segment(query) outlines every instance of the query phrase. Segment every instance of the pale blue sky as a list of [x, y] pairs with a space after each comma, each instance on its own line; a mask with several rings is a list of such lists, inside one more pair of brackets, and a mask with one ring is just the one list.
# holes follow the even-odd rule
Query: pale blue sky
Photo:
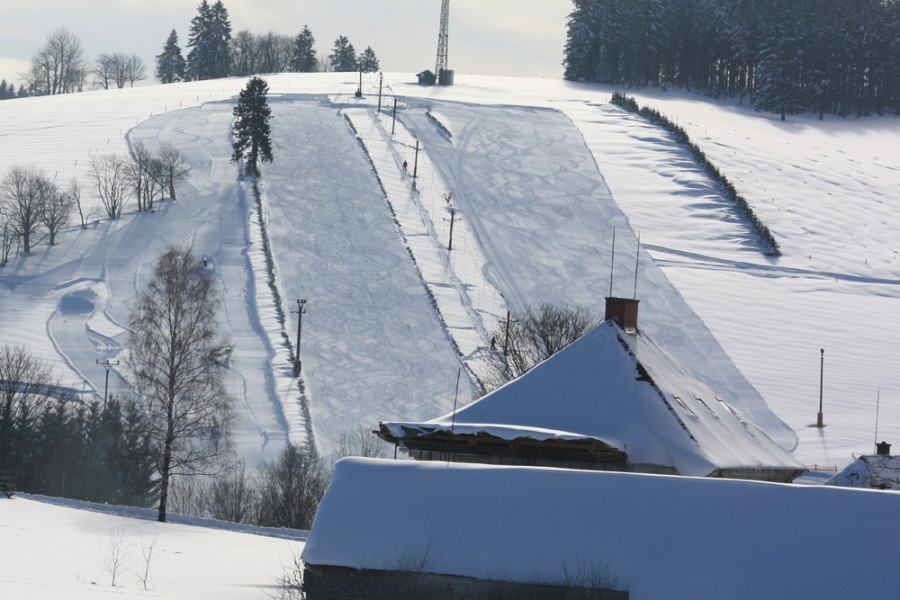
[[[383, 70], [415, 72], [434, 65], [441, 0], [224, 0], [231, 16], [233, 28], [296, 34], [306, 22], [316, 35], [318, 50], [327, 53], [335, 37], [343, 33], [359, 50], [370, 44], [379, 56]], [[199, 0], [4, 0], [4, 21], [0, 38], [0, 77], [10, 78], [25, 67], [30, 56], [54, 27], [67, 26], [83, 40], [89, 59], [101, 52], [134, 51], [150, 63], [173, 26], [178, 32], [182, 46]], [[451, 0], [449, 66], [462, 73], [477, 73], [561, 77], [562, 50], [565, 34], [565, 17], [571, 9], [571, 0]]]

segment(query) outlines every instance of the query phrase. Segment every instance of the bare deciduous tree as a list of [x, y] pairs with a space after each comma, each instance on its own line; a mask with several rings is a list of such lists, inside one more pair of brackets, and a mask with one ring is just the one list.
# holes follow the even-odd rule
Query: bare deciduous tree
[[257, 507], [257, 493], [253, 487], [251, 479], [246, 474], [244, 465], [240, 464], [224, 477], [213, 482], [211, 489], [209, 512], [213, 518], [238, 523], [244, 523], [251, 522], [255, 519]]
[[43, 198], [41, 204], [41, 221], [48, 233], [50, 246], [55, 245], [56, 236], [61, 229], [67, 226], [70, 221], [75, 208], [73, 199], [69, 192], [61, 190], [45, 176], [41, 183], [41, 187]]
[[30, 82], [37, 88], [34, 92], [50, 95], [80, 91], [87, 71], [85, 67], [83, 46], [78, 37], [66, 28], [59, 28], [50, 33], [44, 46], [37, 52], [32, 61], [31, 75], [34, 81]]
[[12, 225], [10, 219], [0, 211], [0, 268], [4, 267], [8, 262], [13, 247], [19, 239], [18, 233]]
[[145, 542], [142, 536], [140, 545], [141, 553], [142, 563], [134, 569], [138, 574], [138, 578], [144, 590], [149, 592], [150, 588], [150, 575], [152, 563], [155, 557], [155, 553], [157, 541], [157, 537], [155, 535], [149, 542]]
[[168, 189], [169, 195], [172, 200], [177, 200], [176, 195], [175, 184], [186, 179], [190, 172], [191, 168], [189, 164], [178, 150], [174, 146], [168, 145], [162, 148], [159, 158], [164, 168], [164, 184]]
[[496, 349], [487, 355], [484, 361], [486, 373], [484, 379], [485, 385], [490, 389], [494, 389], [513, 379], [518, 377], [576, 340], [598, 324], [598, 320], [585, 308], [560, 307], [544, 303], [537, 310], [529, 309], [520, 314], [512, 314], [508, 329], [503, 321], [493, 335]]
[[86, 222], [93, 217], [93, 209], [86, 215], [85, 215], [81, 200], [81, 189], [77, 179], [73, 177], [68, 188], [64, 193], [67, 194], [71, 204], [77, 208], [81, 224], [81, 229], [86, 229]]
[[327, 486], [328, 475], [319, 459], [314, 453], [288, 445], [279, 458], [263, 467], [260, 474], [259, 499], [259, 524], [264, 526], [285, 527], [299, 529], [309, 529], [320, 501]]
[[372, 458], [382, 458], [387, 456], [389, 445], [384, 442], [370, 431], [368, 428], [359, 425], [356, 427], [342, 432], [338, 438], [334, 455], [335, 460], [345, 457], [354, 456]]
[[110, 578], [110, 586], [115, 588], [118, 577], [125, 568], [125, 562], [129, 553], [128, 545], [125, 537], [125, 533], [123, 529], [110, 527], [107, 537], [100, 542], [100, 558], [104, 568]]
[[147, 66], [137, 54], [130, 54], [125, 57], [125, 74], [130, 87], [134, 87], [135, 82], [143, 80], [147, 78]]
[[106, 90], [110, 90], [110, 83], [116, 81], [116, 55], [107, 53], [100, 53], [94, 62], [94, 67], [92, 71], [95, 79], [95, 85], [101, 87]]
[[136, 389], [143, 399], [149, 425], [152, 450], [160, 477], [160, 489], [158, 519], [165, 522], [170, 481], [173, 475], [191, 475], [215, 470], [218, 460], [227, 449], [227, 430], [231, 420], [232, 401], [223, 386], [221, 365], [214, 359], [221, 347], [216, 338], [216, 314], [219, 303], [211, 277], [189, 250], [172, 246], [159, 258], [147, 288], [136, 300], [130, 322], [129, 365]]
[[0, 213], [4, 216], [15, 233], [21, 237], [24, 253], [29, 254], [35, 242], [34, 237], [40, 229], [44, 195], [43, 182], [45, 178], [41, 172], [32, 167], [12, 166], [0, 184]]
[[23, 448], [27, 445], [21, 437], [21, 432], [29, 431], [42, 413], [49, 397], [49, 388], [53, 383], [51, 370], [41, 361], [22, 346], [5, 344], [0, 346], [0, 477], [11, 475], [19, 470], [27, 453]]
[[119, 218], [127, 202], [127, 192], [129, 184], [128, 169], [129, 161], [122, 155], [96, 155], [91, 158], [91, 167], [98, 195], [108, 216], [113, 219]]

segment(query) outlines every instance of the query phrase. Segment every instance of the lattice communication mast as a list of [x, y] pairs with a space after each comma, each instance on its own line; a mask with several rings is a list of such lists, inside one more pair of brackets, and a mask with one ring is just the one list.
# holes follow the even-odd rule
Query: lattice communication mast
[[449, 27], [449, 0], [442, 0], [442, 4], [440, 22], [440, 27], [437, 50], [437, 55], [435, 73], [435, 81], [437, 85], [453, 85], [453, 71], [448, 69], [448, 49]]

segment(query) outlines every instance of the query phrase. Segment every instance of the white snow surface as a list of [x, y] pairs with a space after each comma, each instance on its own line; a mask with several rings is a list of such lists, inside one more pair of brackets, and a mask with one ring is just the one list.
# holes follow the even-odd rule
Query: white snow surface
[[[611, 87], [547, 80], [460, 75], [452, 88], [422, 88], [407, 74], [385, 74], [386, 88], [401, 97], [401, 119], [422, 142], [427, 157], [453, 195], [483, 257], [481, 274], [517, 308], [544, 299], [599, 305], [605, 292], [608, 253], [606, 235], [587, 252], [592, 207], [551, 204], [556, 215], [520, 205], [509, 226], [539, 243], [501, 252], [509, 237], [495, 237], [494, 198], [523, 201], [511, 171], [541, 185], [539, 196], [562, 184], [561, 195], [602, 195], [594, 160], [614, 201], [637, 231], [674, 287], [659, 296], [668, 311], [683, 300], [700, 319], [671, 322], [692, 337], [708, 328], [772, 410], [800, 435], [795, 455], [808, 464], [843, 465], [871, 441], [876, 387], [883, 396], [881, 429], [886, 439], [900, 438], [900, 395], [897, 247], [900, 232], [898, 147], [900, 122], [892, 118], [853, 119], [792, 117], [786, 123], [736, 104], [681, 92], [642, 89], [630, 93], [676, 120], [733, 182], [777, 236], [785, 255], [777, 260], [760, 256], [748, 231], [688, 157], [665, 133], [607, 104]], [[237, 443], [252, 461], [273, 454], [288, 432], [276, 390], [297, 382], [276, 381], [247, 256], [249, 218], [247, 200], [234, 200], [235, 168], [227, 164], [228, 107], [246, 79], [219, 80], [0, 102], [0, 173], [17, 163], [41, 166], [62, 185], [75, 175], [81, 180], [85, 202], [97, 206], [86, 168], [90, 154], [127, 151], [127, 133], [155, 114], [172, 118], [155, 133], [141, 126], [130, 134], [190, 148], [196, 174], [178, 193], [183, 202], [162, 205], [156, 214], [127, 213], [118, 223], [101, 220], [82, 231], [73, 227], [61, 233], [57, 248], [38, 247], [31, 257], [15, 261], [0, 273], [0, 341], [22, 343], [52, 363], [64, 384], [94, 392], [102, 387], [103, 370], [94, 360], [117, 355], [124, 343], [129, 303], [159, 251], [170, 242], [186, 242], [211, 257], [224, 283], [226, 332], [236, 343], [229, 385], [243, 403]], [[323, 438], [361, 422], [410, 417], [406, 411], [424, 400], [423, 413], [449, 410], [458, 360], [449, 340], [430, 349], [446, 373], [442, 384], [410, 368], [403, 399], [368, 403], [364, 396], [331, 407]], [[335, 73], [267, 76], [274, 94], [327, 94], [344, 102], [356, 87], [355, 76]], [[702, 363], [709, 335], [691, 342], [667, 340], [660, 327], [653, 337], [691, 367], [749, 387], [715, 343], [712, 370]], [[341, 177], [321, 177], [283, 152], [267, 171], [306, 177], [310, 196], [327, 195]], [[315, 327], [311, 326], [309, 363], [303, 366], [313, 411], [316, 406], [315, 389], [346, 386], [350, 378], [313, 373]], [[304, 292], [277, 254], [289, 251], [270, 224], [284, 302]], [[809, 428], [817, 411], [819, 347], [826, 347], [825, 430]], [[747, 416], [789, 447], [792, 437], [758, 401], [757, 412]], [[624, 233], [617, 286], [629, 289], [634, 240]], [[438, 317], [407, 338], [446, 336]], [[571, 242], [570, 250], [549, 261], [536, 252], [551, 240], [557, 250]], [[454, 134], [448, 142], [423, 115], [428, 108]], [[638, 287], [647, 307], [661, 288], [648, 287], [652, 275]], [[696, 362], [668, 344], [672, 341], [697, 350]], [[309, 139], [335, 115], [315, 116]], [[361, 258], [331, 270], [345, 273], [363, 267]], [[359, 328], [354, 339], [377, 339], [379, 324], [368, 333]], [[270, 211], [276, 211], [277, 189], [265, 189]], [[374, 79], [365, 84], [368, 106], [373, 106]], [[397, 310], [430, 302], [425, 294]], [[565, 115], [525, 109], [521, 106], [556, 109]], [[308, 256], [316, 251], [298, 240], [295, 245]], [[645, 310], [642, 323], [651, 327], [655, 318]], [[553, 147], [536, 153], [536, 139]], [[453, 147], [458, 165], [444, 160]], [[175, 112], [204, 104], [199, 113]], [[353, 169], [360, 178], [367, 164]], [[318, 288], [329, 288], [324, 275]]]
[[356, 459], [340, 460], [304, 548], [303, 561], [310, 564], [389, 570], [397, 568], [400, 557], [430, 553], [430, 572], [515, 581], [562, 580], [564, 564], [572, 572], [577, 564], [607, 566], [615, 587], [628, 590], [632, 600], [748, 598], [891, 598], [900, 586], [900, 572], [895, 567], [895, 532], [900, 525], [900, 497], [897, 493], [783, 485], [729, 480], [530, 468]]
[[[460, 433], [482, 427], [493, 434], [495, 427], [534, 427], [556, 431], [563, 437], [572, 432], [601, 440], [627, 453], [629, 462], [675, 468], [681, 475], [706, 476], [719, 469], [738, 468], [773, 468], [802, 470], [803, 466], [763, 432], [741, 419], [729, 403], [735, 400], [720, 398], [643, 333], [629, 334], [612, 322], [605, 322], [569, 346], [514, 381], [471, 404], [422, 426], [460, 427]], [[387, 424], [398, 435], [405, 424]], [[521, 436], [536, 437], [523, 430]]]
[[[173, 518], [187, 523], [159, 523], [151, 520], [153, 511], [36, 497], [26, 498], [0, 499], [0, 597], [33, 600], [117, 598], [179, 598], [183, 599], [234, 598], [270, 598], [277, 580], [302, 548], [306, 532], [246, 527], [229, 523], [205, 521], [215, 528], [196, 526], [203, 521]], [[122, 566], [114, 588], [104, 564], [110, 540], [121, 532], [124, 541]], [[148, 590], [144, 589], [140, 574], [145, 564], [141, 550], [151, 544], [155, 545], [150, 565]], [[255, 533], [240, 532], [251, 528]]]

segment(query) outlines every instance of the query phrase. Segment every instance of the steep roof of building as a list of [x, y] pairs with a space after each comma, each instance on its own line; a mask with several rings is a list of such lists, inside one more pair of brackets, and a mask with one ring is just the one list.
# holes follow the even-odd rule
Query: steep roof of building
[[743, 419], [725, 398], [721, 398], [645, 334], [626, 331], [609, 320], [519, 378], [465, 407], [426, 423], [384, 423], [394, 436], [425, 435], [436, 429], [466, 432], [483, 431], [508, 439], [523, 437], [538, 439], [583, 437], [594, 438], [625, 451], [630, 463], [671, 467], [681, 474], [703, 476], [727, 469], [804, 469], [802, 465], [758, 428]]

